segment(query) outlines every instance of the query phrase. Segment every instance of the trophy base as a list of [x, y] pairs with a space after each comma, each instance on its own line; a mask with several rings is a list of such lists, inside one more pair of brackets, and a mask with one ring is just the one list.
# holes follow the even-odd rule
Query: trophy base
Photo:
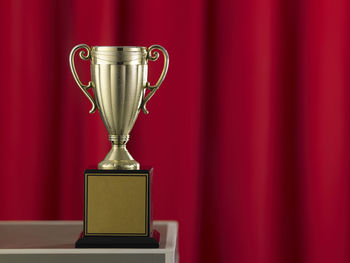
[[151, 195], [151, 191], [153, 168], [144, 168], [141, 170], [101, 170], [91, 169], [85, 170], [84, 179], [84, 210], [83, 233], [80, 238], [76, 243], [76, 248], [155, 248], [159, 247], [159, 233], [153, 230], [152, 224]]
[[121, 237], [111, 236], [85, 236], [82, 234], [81, 238], [79, 238], [75, 244], [75, 248], [159, 248], [159, 232], [154, 230], [151, 237], [141, 237], [125, 236]]

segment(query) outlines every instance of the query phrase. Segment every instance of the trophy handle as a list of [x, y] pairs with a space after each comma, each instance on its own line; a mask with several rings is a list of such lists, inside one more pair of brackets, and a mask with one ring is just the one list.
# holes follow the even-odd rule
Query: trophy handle
[[141, 105], [142, 111], [146, 114], [150, 113], [149, 112], [146, 108], [147, 103], [157, 90], [162, 83], [167, 73], [169, 64], [169, 58], [168, 53], [162, 46], [156, 45], [151, 45], [147, 50], [147, 59], [154, 61], [158, 59], [159, 57], [159, 52], [153, 50], [159, 49], [163, 54], [164, 60], [164, 64], [162, 72], [159, 79], [158, 80], [154, 86], [151, 86], [149, 82], [146, 83], [146, 87], [144, 87], [150, 90], [150, 91], [143, 100]]
[[71, 71], [76, 82], [80, 88], [90, 101], [92, 105], [92, 107], [89, 112], [90, 113], [94, 113], [96, 110], [96, 103], [94, 99], [90, 93], [88, 91], [89, 88], [92, 88], [92, 83], [90, 80], [87, 85], [84, 85], [80, 80], [76, 71], [74, 61], [74, 57], [77, 50], [81, 48], [85, 48], [86, 49], [86, 53], [84, 55], [84, 50], [80, 51], [79, 55], [81, 59], [85, 60], [89, 60], [91, 57], [91, 50], [89, 46], [85, 44], [80, 44], [76, 46], [75, 46], [70, 53], [70, 59], [69, 57], [70, 67]]

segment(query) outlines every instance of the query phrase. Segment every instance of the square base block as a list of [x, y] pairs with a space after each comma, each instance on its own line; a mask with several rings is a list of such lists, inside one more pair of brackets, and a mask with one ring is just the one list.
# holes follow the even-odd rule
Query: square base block
[[159, 235], [152, 232], [151, 201], [151, 181], [153, 170], [154, 169], [133, 170], [100, 170], [90, 169], [85, 171], [84, 180], [84, 225], [83, 234], [76, 244], [77, 247], [154, 247], [160, 246], [157, 238]]

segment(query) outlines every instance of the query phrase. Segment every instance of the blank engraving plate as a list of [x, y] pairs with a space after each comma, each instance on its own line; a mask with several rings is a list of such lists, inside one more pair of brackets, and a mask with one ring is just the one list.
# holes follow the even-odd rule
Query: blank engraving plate
[[138, 236], [148, 236], [148, 191], [148, 174], [122, 174], [121, 173], [104, 175], [98, 174], [85, 174], [85, 218], [86, 220], [84, 228], [85, 235]]

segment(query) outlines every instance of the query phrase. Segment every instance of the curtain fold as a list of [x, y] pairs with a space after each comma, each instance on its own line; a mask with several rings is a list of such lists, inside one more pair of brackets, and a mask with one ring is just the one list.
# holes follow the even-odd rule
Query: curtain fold
[[[170, 67], [164, 82], [148, 105], [149, 115], [140, 113], [130, 137], [129, 150], [139, 163], [154, 166], [153, 209], [155, 219], [174, 219], [180, 222], [180, 262], [308, 262], [349, 262], [350, 229], [349, 198], [350, 99], [349, 0], [300, 1], [255, 0], [159, 1], [93, 1], [79, 0], [69, 1], [19, 0], [0, 2], [2, 100], [0, 104], [0, 143], [1, 149], [0, 168], [0, 219], [82, 219], [83, 199], [83, 171], [99, 162], [109, 151], [108, 135], [97, 113], [89, 115], [89, 103], [74, 81], [68, 65], [69, 52], [76, 44], [85, 43], [91, 46], [108, 45], [149, 46], [155, 43], [164, 46], [169, 51]], [[89, 63], [76, 58], [76, 67], [83, 84], [90, 80]], [[154, 83], [160, 75], [163, 60], [149, 63], [149, 82]]]

